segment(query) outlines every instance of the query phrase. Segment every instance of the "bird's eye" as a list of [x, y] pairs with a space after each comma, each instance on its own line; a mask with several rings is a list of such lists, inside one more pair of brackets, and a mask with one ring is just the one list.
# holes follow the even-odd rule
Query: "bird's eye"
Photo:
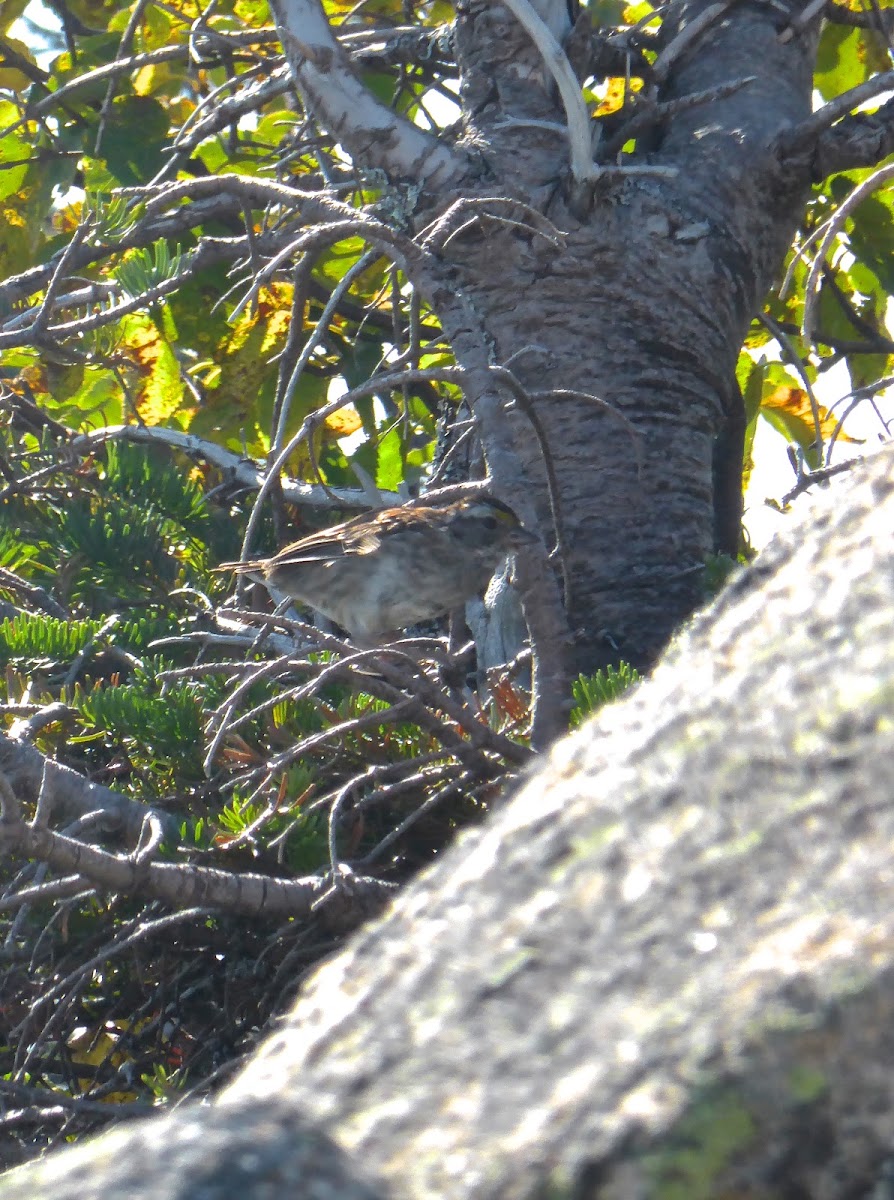
[[487, 529], [492, 530], [496, 529], [498, 525], [498, 519], [492, 516], [487, 516], [489, 517], [484, 518], [483, 524]]

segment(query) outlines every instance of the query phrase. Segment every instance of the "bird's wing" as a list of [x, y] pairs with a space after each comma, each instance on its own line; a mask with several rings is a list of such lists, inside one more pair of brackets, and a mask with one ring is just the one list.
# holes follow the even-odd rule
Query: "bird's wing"
[[344, 553], [351, 555], [367, 555], [376, 552], [383, 540], [415, 533], [425, 528], [424, 509], [388, 509], [372, 516], [364, 513], [341, 526]]
[[287, 545], [270, 559], [244, 563], [223, 564], [219, 569], [228, 569], [242, 572], [280, 566], [304, 563], [330, 561], [347, 556], [368, 555], [377, 551], [382, 538], [406, 532], [411, 533], [424, 527], [424, 509], [384, 510], [377, 514], [363, 513], [339, 525], [329, 528]]

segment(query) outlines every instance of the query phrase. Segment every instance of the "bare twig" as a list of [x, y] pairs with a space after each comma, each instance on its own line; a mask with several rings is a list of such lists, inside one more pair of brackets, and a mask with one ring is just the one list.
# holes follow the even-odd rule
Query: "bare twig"
[[565, 245], [565, 235], [549, 219], [532, 207], [512, 197], [495, 195], [479, 197], [462, 197], [453, 202], [439, 217], [421, 230], [415, 241], [426, 251], [439, 252], [475, 217], [499, 220], [498, 216], [485, 210], [489, 206], [504, 206], [523, 214], [529, 223], [524, 225], [524, 229], [543, 237], [557, 246]]
[[0, 1083], [0, 1093], [28, 1103], [29, 1109], [19, 1111], [26, 1114], [32, 1119], [42, 1121], [58, 1110], [58, 1115], [87, 1114], [118, 1120], [145, 1116], [154, 1112], [154, 1105], [145, 1102], [135, 1101], [111, 1105], [104, 1101], [83, 1099], [70, 1096], [55, 1089], [46, 1090], [3, 1079]]
[[317, 0], [273, 0], [271, 7], [293, 76], [307, 102], [337, 140], [349, 150], [359, 148], [363, 160], [370, 166], [379, 168], [398, 178], [416, 178], [430, 188], [441, 187], [458, 179], [467, 169], [462, 156], [380, 102], [358, 79], [351, 68], [347, 54], [336, 38]]
[[869, 195], [894, 176], [894, 163], [880, 168], [856, 187], [840, 205], [834, 214], [820, 228], [825, 232], [809, 269], [805, 287], [805, 299], [802, 328], [805, 340], [812, 344], [819, 290], [819, 280], [828, 252], [850, 213]]
[[808, 27], [811, 22], [824, 14], [827, 0], [809, 0], [805, 7], [778, 36], [779, 44], [786, 44]]
[[564, 51], [550, 29], [527, 0], [504, 0], [506, 5], [523, 26], [534, 42], [558, 88], [566, 116], [567, 123], [572, 177], [577, 185], [585, 185], [597, 179], [600, 172], [593, 160], [592, 134], [589, 113], [583, 98], [580, 84]]
[[70, 620], [71, 614], [43, 588], [36, 584], [22, 579], [12, 571], [5, 568], [0, 568], [0, 589], [7, 590], [17, 596], [24, 602], [32, 607], [42, 611], [55, 618], [63, 620]]
[[21, 719], [14, 722], [8, 731], [9, 740], [23, 744], [30, 743], [46, 727], [53, 724], [70, 721], [75, 715], [75, 711], [65, 704], [54, 702], [40, 708], [38, 712], [25, 719]]
[[[110, 832], [123, 832], [125, 836], [137, 837], [148, 808], [144, 803], [132, 800], [100, 784], [88, 781], [69, 768], [59, 763], [53, 763], [54, 802], [61, 818], [68, 820], [99, 811], [104, 814], [103, 829]], [[4, 734], [0, 734], [0, 771], [25, 800], [37, 800], [47, 763], [46, 757], [31, 746], [14, 742]]]
[[280, 401], [277, 425], [271, 444], [270, 458], [275, 458], [282, 447], [291, 410], [291, 402], [302, 374], [314, 351], [319, 344], [335, 313], [341, 300], [358, 277], [379, 258], [379, 251], [367, 251], [345, 274], [333, 290], [314, 327], [307, 336], [304, 347], [290, 375]]
[[806, 471], [801, 473], [794, 487], [782, 497], [780, 504], [783, 508], [787, 507], [792, 501], [815, 485], [825, 482], [839, 475], [850, 472], [858, 467], [865, 461], [864, 457], [859, 456], [831, 466], [823, 467], [813, 471]]
[[[128, 56], [132, 48], [134, 38], [150, 0], [137, 0], [132, 9], [119, 43], [116, 59]], [[117, 78], [113, 76], [108, 83], [98, 117], [93, 153], [97, 157], [101, 154], [102, 144], [116, 89]]]
[[[94, 87], [97, 83], [148, 67], [188, 59], [190, 50], [186, 45], [176, 44], [122, 58], [79, 75], [50, 94], [37, 100], [28, 107], [29, 118], [38, 118], [53, 113], [60, 103], [80, 91]], [[258, 29], [218, 33], [218, 37], [234, 47], [278, 44], [279, 38], [275, 29]], [[0, 131], [0, 136], [4, 136], [14, 131], [27, 118], [23, 117]]]
[[125, 859], [44, 829], [37, 829], [25, 823], [21, 816], [18, 803], [5, 777], [0, 775], [0, 840], [8, 849], [41, 858], [58, 870], [81, 875], [102, 889], [159, 899], [178, 906], [199, 904], [203, 909], [221, 907], [234, 913], [307, 915], [321, 888], [321, 881], [316, 877], [287, 880], [249, 873], [237, 876], [214, 868], [164, 862], [148, 862]]
[[[159, 426], [112, 426], [75, 437], [69, 447], [77, 453], [87, 454], [107, 440], [122, 439], [139, 443], [162, 443], [187, 455], [205, 461], [222, 471], [238, 485], [253, 490], [261, 488], [267, 477], [264, 468], [254, 462], [195, 435]], [[339, 487], [322, 488], [286, 477], [281, 482], [284, 497], [288, 503], [326, 509], [335, 507], [351, 509], [369, 507], [363, 491]], [[402, 501], [397, 493], [383, 493], [383, 504], [398, 504]], [[0, 586], [4, 579], [0, 573]]]
[[55, 268], [40, 306], [31, 325], [26, 331], [27, 337], [40, 341], [47, 328], [55, 299], [62, 285], [70, 262], [76, 254], [80, 246], [90, 232], [90, 222], [84, 222], [78, 226], [64, 250]]
[[600, 161], [609, 160], [619, 153], [626, 142], [648, 129], [668, 122], [680, 113], [727, 98], [756, 80], [757, 76], [746, 76], [739, 79], [665, 102], [650, 104], [638, 101], [637, 108], [642, 103], [642, 111], [636, 111], [613, 137], [599, 146], [597, 157]]
[[685, 26], [661, 52], [653, 65], [652, 74], [656, 82], [660, 83], [667, 79], [672, 67], [686, 52], [690, 50], [697, 40], [728, 11], [738, 0], [719, 0], [701, 12]]
[[0, 897], [0, 911], [8, 911], [52, 900], [88, 895], [96, 890], [79, 875], [71, 875], [57, 880], [39, 883], [10, 894]]
[[874, 5], [870, 8], [858, 11], [836, 3], [832, 0], [826, 0], [824, 15], [830, 22], [847, 26], [861, 28], [876, 29], [889, 38], [894, 31], [894, 10], [881, 10], [878, 5]]

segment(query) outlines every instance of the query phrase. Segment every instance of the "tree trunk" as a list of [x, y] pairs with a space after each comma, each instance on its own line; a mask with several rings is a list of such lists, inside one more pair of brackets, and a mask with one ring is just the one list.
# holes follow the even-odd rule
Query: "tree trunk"
[[[809, 114], [815, 36], [779, 44], [780, 8], [735, 6], [698, 41], [698, 49], [671, 66], [660, 99], [670, 100], [757, 76], [733, 94], [677, 115], [637, 162], [642, 174], [605, 168], [586, 214], [569, 201], [566, 137], [525, 123], [546, 120], [561, 126], [564, 114], [528, 36], [508, 12], [493, 6], [473, 4], [458, 17], [456, 45], [462, 71], [465, 120], [461, 141], [481, 162], [473, 196], [510, 196], [544, 213], [563, 236], [558, 247], [516, 212], [516, 222], [480, 220], [451, 241], [444, 251], [453, 293], [433, 287], [432, 299], [461, 363], [470, 312], [478, 321], [493, 364], [508, 363], [527, 390], [595, 394], [603, 403], [568, 394], [533, 399], [558, 474], [562, 531], [570, 580], [569, 619], [581, 670], [621, 658], [645, 667], [700, 598], [701, 566], [712, 549], [734, 549], [741, 462], [742, 407], [733, 369], [748, 328], [782, 260], [808, 194], [808, 173], [780, 163], [772, 139]], [[500, 490], [522, 506], [532, 493], [542, 529], [551, 529], [542, 453], [525, 412], [515, 411], [511, 438], [524, 475], [505, 479], [491, 462]], [[708, 7], [703, 0], [676, 5], [675, 27], [682, 29]]]

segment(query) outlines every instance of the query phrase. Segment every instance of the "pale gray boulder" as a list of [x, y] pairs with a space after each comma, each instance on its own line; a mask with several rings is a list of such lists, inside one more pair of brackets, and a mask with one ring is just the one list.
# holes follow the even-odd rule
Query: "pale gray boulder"
[[4, 1177], [0, 1200], [174, 1200], [257, 1200], [266, 1196], [464, 1200], [779, 1197], [820, 1200], [883, 1195], [894, 1137], [894, 457], [888, 450], [861, 469], [852, 487], [826, 493], [679, 637], [650, 680], [557, 747], [512, 799], [401, 895], [389, 913], [314, 976], [289, 1018], [215, 1105], [140, 1124]]

